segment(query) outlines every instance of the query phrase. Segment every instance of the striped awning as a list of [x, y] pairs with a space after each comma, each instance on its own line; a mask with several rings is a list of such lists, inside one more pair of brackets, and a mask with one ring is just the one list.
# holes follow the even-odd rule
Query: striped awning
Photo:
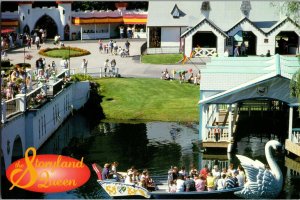
[[18, 27], [19, 25], [19, 21], [16, 19], [2, 19], [1, 24], [2, 27]]
[[75, 25], [79, 25], [96, 24], [110, 24], [115, 23], [134, 24], [146, 24], [147, 22], [147, 15], [125, 15], [121, 17], [111, 17], [99, 18], [95, 17], [91, 18], [73, 17], [72, 19], [72, 23]]
[[97, 24], [104, 24], [117, 23], [121, 23], [123, 22], [123, 18], [122, 17], [112, 18], [83, 18], [76, 17], [72, 18], [72, 23], [75, 25], [80, 25]]

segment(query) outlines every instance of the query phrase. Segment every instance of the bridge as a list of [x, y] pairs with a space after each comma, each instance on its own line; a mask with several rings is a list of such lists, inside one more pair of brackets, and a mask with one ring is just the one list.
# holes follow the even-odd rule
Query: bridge
[[[18, 94], [15, 98], [6, 101], [2, 101], [1, 120], [1, 137], [2, 145], [1, 154], [4, 167], [6, 168], [16, 159], [23, 157], [26, 149], [31, 146], [35, 147], [37, 149], [57, 130], [62, 123], [73, 111], [73, 109], [79, 109], [86, 103], [89, 97], [89, 82], [69, 82], [65, 79], [67, 70], [62, 70], [56, 77], [55, 79], [43, 84], [37, 86], [34, 90], [27, 94]], [[37, 96], [42, 93], [46, 94], [46, 96], [36, 101]]]

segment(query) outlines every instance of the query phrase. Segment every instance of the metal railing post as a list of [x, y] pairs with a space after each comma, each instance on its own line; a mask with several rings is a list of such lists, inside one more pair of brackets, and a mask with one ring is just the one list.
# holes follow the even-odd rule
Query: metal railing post
[[17, 108], [18, 106], [21, 112], [25, 112], [26, 110], [26, 105], [27, 107], [26, 102], [26, 95], [24, 94], [17, 94], [16, 97], [17, 100], [18, 98], [17, 104]]
[[1, 106], [2, 110], [1, 111], [1, 116], [2, 114], [1, 118], [1, 122], [4, 123], [5, 123], [7, 118], [6, 117], [6, 102], [3, 100], [2, 99]]

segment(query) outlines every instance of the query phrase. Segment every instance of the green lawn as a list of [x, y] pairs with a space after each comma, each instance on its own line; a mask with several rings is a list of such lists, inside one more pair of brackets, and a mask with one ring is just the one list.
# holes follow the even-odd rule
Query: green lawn
[[103, 97], [101, 105], [103, 109], [106, 119], [123, 120], [138, 120], [161, 121], [171, 121], [194, 122], [199, 121], [199, 111], [198, 107], [199, 93], [199, 87], [192, 84], [185, 83], [181, 84], [177, 81], [166, 81], [158, 79], [136, 78], [104, 78], [95, 80], [100, 84], [100, 95]]
[[71, 50], [70, 51], [67, 49], [59, 49], [57, 50], [51, 50], [46, 52], [46, 55], [50, 57], [61, 57], [61, 58], [65, 57], [69, 57], [69, 55], [72, 57], [76, 55], [79, 55], [77, 54], [81, 52], [77, 51]]
[[175, 64], [179, 62], [179, 61], [183, 59], [183, 55], [181, 54], [152, 54], [150, 55], [143, 55], [142, 58], [142, 63], [159, 64]]

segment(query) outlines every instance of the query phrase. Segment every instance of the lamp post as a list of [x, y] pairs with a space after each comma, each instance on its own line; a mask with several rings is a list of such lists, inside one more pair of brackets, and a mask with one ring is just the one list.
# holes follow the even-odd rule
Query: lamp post
[[71, 59], [70, 54], [70, 45], [69, 48], [69, 61], [68, 70], [69, 72], [68, 73], [70, 78], [70, 57]]
[[[25, 73], [24, 71], [25, 76], [24, 79], [24, 85], [25, 83], [24, 88], [24, 92], [26, 96], [27, 90], [27, 73], [25, 63], [25, 56], [26, 58], [25, 54], [25, 50], [26, 46], [22, 43], [24, 47], [24, 60], [23, 65]], [[23, 35], [21, 39], [23, 40]]]

